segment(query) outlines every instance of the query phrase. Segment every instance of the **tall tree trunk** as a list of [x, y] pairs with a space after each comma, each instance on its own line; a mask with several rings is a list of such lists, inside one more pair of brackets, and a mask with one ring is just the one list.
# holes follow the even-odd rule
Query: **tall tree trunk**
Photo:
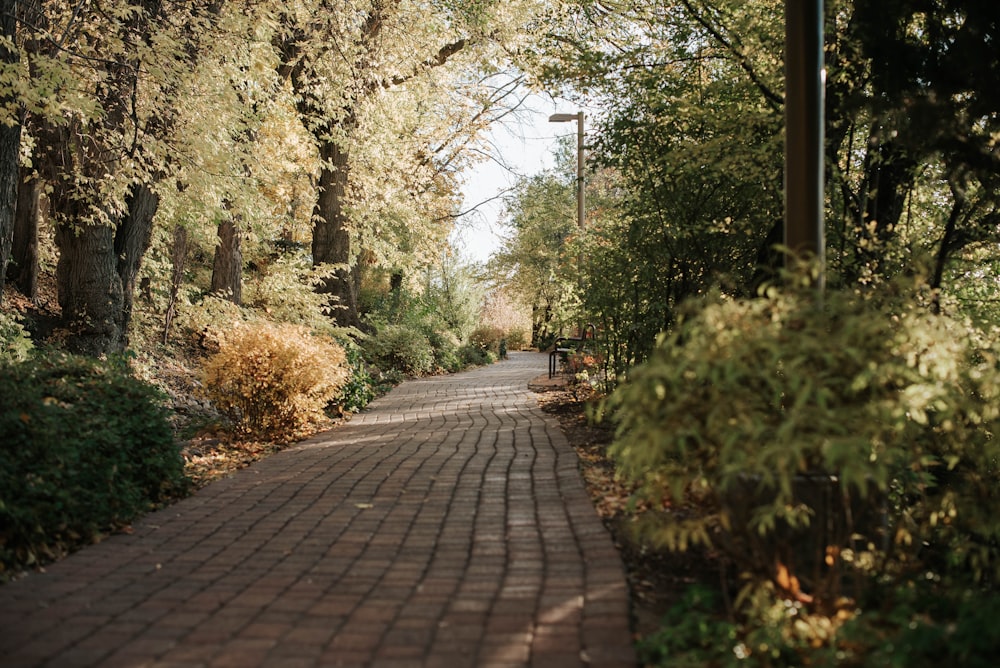
[[56, 240], [60, 253], [57, 269], [57, 278], [63, 325], [70, 331], [67, 346], [71, 351], [94, 356], [122, 351], [128, 343], [128, 330], [131, 322], [133, 297], [142, 259], [151, 242], [153, 219], [160, 199], [149, 187], [140, 184], [135, 186], [129, 196], [127, 213], [116, 225], [88, 224], [77, 227], [64, 224], [57, 227]]
[[217, 232], [218, 242], [215, 251], [211, 284], [211, 292], [238, 305], [242, 304], [242, 270], [243, 266], [242, 245], [242, 237], [237, 225], [231, 217], [226, 217], [219, 223]]
[[351, 239], [344, 208], [349, 177], [349, 153], [334, 142], [326, 141], [321, 145], [320, 152], [323, 163], [319, 181], [319, 193], [314, 212], [314, 223], [312, 249], [314, 264], [330, 264], [338, 266], [334, 274], [319, 287], [319, 291], [331, 297], [335, 320], [342, 326], [359, 326], [358, 293], [351, 260]]
[[131, 321], [136, 284], [142, 261], [151, 244], [154, 218], [159, 206], [159, 197], [147, 184], [136, 184], [133, 188], [128, 201], [128, 213], [122, 222], [118, 225], [115, 236], [115, 251], [117, 259], [117, 271], [122, 282], [123, 300], [122, 326], [123, 336], [123, 346], [128, 344], [128, 333]]
[[[142, 165], [147, 137], [164, 138], [172, 130], [175, 117], [171, 109], [141, 120], [136, 108], [145, 73], [139, 52], [131, 52], [133, 46], [153, 43], [155, 29], [169, 29], [171, 18], [190, 26], [200, 26], [199, 17], [211, 18], [221, 9], [222, 1], [203, 3], [166, 3], [161, 0], [128, 0], [125, 4], [130, 10], [126, 16], [110, 23], [119, 32], [126, 50], [115, 59], [100, 62], [104, 76], [97, 96], [103, 113], [97, 122], [73, 118], [67, 125], [44, 125], [37, 131], [47, 155], [39, 162], [47, 183], [53, 188], [50, 200], [60, 256], [56, 272], [63, 323], [69, 331], [68, 348], [91, 356], [119, 352], [127, 346], [134, 294], [143, 256], [149, 248], [159, 198], [152, 184], [165, 176], [166, 171], [148, 171], [140, 177], [130, 177], [118, 171], [128, 159]], [[111, 221], [94, 221], [93, 211], [106, 205], [103, 194], [91, 184], [111, 178], [133, 178], [124, 203], [124, 214], [107, 212]], [[200, 35], [193, 31], [181, 37], [190, 40], [186, 57], [193, 71], [196, 65]]]
[[60, 305], [62, 309], [62, 324], [70, 331], [67, 347], [73, 352], [94, 356], [123, 350], [125, 344], [124, 321], [124, 303], [122, 283], [116, 267], [115, 232], [109, 225], [91, 224], [74, 229], [65, 225], [57, 226], [56, 241], [59, 248], [59, 258], [57, 266], [57, 280]]
[[[17, 186], [19, 178], [19, 158], [21, 126], [19, 118], [14, 124], [0, 123], [0, 302], [1, 302], [8, 260], [10, 256], [13, 237], [15, 210], [17, 199]], [[0, 0], [0, 35], [15, 47], [9, 49], [0, 42], [0, 62], [6, 65], [16, 64], [19, 60], [16, 44], [16, 13], [18, 5], [18, 0]], [[18, 102], [16, 94], [8, 92], [0, 96], [0, 105], [8, 109], [16, 109]]]
[[41, 180], [32, 174], [32, 170], [22, 167], [17, 197], [17, 203], [15, 215], [11, 256], [7, 274], [8, 279], [12, 281], [19, 291], [34, 302], [38, 300], [38, 279], [39, 269], [38, 236], [40, 217]]

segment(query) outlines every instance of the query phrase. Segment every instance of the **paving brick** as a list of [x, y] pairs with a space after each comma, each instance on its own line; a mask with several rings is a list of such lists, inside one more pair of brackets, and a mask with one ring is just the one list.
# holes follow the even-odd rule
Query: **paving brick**
[[520, 352], [504, 362], [467, 373], [405, 382], [345, 424], [297, 444], [136, 523], [131, 535], [119, 535], [82, 550], [47, 570], [0, 587], [0, 644], [5, 664], [29, 666], [117, 665], [137, 667], [275, 666], [476, 667], [636, 666], [629, 633], [627, 595], [622, 564], [580, 481], [576, 458], [553, 420], [540, 411], [526, 384], [547, 369], [547, 356]]

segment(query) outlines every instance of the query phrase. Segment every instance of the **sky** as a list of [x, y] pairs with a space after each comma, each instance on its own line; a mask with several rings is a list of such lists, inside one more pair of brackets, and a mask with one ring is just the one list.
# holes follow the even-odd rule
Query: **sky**
[[475, 262], [486, 262], [492, 253], [502, 246], [505, 230], [501, 220], [503, 205], [502, 193], [514, 185], [519, 177], [537, 174], [554, 166], [554, 152], [558, 137], [576, 134], [576, 123], [550, 123], [547, 118], [554, 113], [577, 113], [573, 103], [531, 95], [515, 119], [493, 127], [488, 139], [495, 152], [494, 159], [480, 163], [464, 175], [462, 212], [467, 212], [460, 218], [451, 239], [453, 245], [465, 260]]

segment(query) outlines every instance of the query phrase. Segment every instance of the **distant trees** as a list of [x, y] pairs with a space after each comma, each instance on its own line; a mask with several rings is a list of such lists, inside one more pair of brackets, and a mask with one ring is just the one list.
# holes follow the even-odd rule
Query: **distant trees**
[[553, 338], [572, 312], [570, 305], [573, 301], [576, 270], [571, 259], [572, 236], [577, 232], [575, 185], [567, 176], [547, 172], [521, 181], [507, 198], [505, 212], [511, 232], [506, 244], [490, 262], [490, 272], [495, 282], [531, 308], [531, 346], [543, 347]]

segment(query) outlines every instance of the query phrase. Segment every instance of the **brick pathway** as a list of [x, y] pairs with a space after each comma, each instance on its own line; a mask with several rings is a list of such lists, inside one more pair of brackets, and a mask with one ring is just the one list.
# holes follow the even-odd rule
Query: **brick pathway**
[[555, 424], [546, 418], [525, 386], [548, 367], [545, 355], [521, 352], [505, 362], [467, 373], [404, 383], [350, 422], [271, 457], [135, 524], [133, 534], [113, 537], [19, 581], [0, 586], [0, 665], [69, 667], [320, 666], [539, 666], [636, 666], [630, 641], [624, 568], [579, 479], [576, 457]]

